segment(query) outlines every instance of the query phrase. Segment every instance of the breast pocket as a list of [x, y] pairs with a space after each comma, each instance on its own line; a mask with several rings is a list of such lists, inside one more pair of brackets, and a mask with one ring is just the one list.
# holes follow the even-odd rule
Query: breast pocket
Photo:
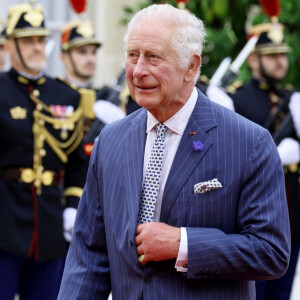
[[187, 220], [191, 227], [200, 227], [217, 228], [224, 229], [226, 225], [228, 218], [235, 218], [236, 206], [237, 198], [231, 193], [231, 185], [229, 185], [216, 190], [190, 196], [189, 198], [185, 200], [184, 211], [186, 215]]

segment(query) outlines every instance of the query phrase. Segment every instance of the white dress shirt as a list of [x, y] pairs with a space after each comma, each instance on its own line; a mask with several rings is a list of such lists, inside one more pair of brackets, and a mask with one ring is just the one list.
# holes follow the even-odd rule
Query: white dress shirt
[[[156, 205], [154, 215], [154, 221], [158, 222], [160, 218], [162, 199], [165, 186], [173, 161], [179, 145], [183, 134], [196, 103], [198, 95], [195, 87], [190, 97], [183, 107], [174, 115], [163, 124], [167, 127], [165, 135], [165, 150], [159, 187]], [[144, 163], [144, 171], [143, 178], [145, 178], [145, 174], [150, 157], [151, 149], [156, 137], [156, 126], [159, 122], [149, 111], [147, 114], [147, 126], [146, 130], [147, 136], [145, 148]], [[181, 228], [181, 238], [180, 247], [175, 267], [179, 271], [186, 272], [187, 258], [187, 236], [185, 228]]]

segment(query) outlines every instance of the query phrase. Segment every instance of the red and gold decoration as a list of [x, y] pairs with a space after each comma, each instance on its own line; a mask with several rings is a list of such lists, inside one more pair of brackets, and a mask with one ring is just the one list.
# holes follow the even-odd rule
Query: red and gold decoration
[[69, 0], [71, 5], [75, 12], [79, 14], [85, 12], [86, 8], [87, 0]]
[[253, 52], [259, 55], [267, 54], [286, 53], [290, 52], [290, 48], [285, 41], [284, 32], [284, 25], [279, 23], [280, 5], [280, 0], [259, 0], [264, 11], [272, 22], [259, 24], [251, 27], [248, 33], [248, 37], [255, 35], [259, 37]]
[[280, 12], [280, 1], [278, 0], [259, 0], [263, 9], [266, 14], [270, 17], [271, 21], [278, 21], [278, 19]]
[[189, 1], [190, 0], [176, 0], [177, 4], [177, 7], [180, 9], [185, 9], [186, 5]]

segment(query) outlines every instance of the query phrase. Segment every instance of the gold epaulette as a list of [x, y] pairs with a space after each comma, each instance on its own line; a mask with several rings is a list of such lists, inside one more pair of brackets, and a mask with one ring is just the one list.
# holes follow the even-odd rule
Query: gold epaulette
[[210, 81], [210, 79], [205, 75], [201, 75], [198, 80], [198, 81], [202, 82], [207, 85], [209, 85]]
[[233, 82], [228, 86], [226, 88], [226, 92], [231, 94], [235, 94], [238, 88], [241, 88], [239, 87], [243, 86], [243, 82], [239, 80], [237, 80]]
[[73, 89], [77, 91], [80, 95], [80, 101], [82, 106], [83, 112], [83, 117], [90, 119], [95, 119], [95, 115], [93, 106], [96, 101], [96, 93], [94, 89], [81, 88], [65, 79], [61, 77], [57, 77], [58, 81], [59, 80]]
[[292, 91], [296, 89], [290, 84], [285, 84], [283, 87], [285, 90]]
[[95, 119], [94, 106], [95, 101], [96, 103], [96, 94], [95, 90], [91, 89], [79, 88], [78, 92], [79, 92], [81, 98], [81, 102], [83, 110], [83, 116], [86, 118], [91, 119]]

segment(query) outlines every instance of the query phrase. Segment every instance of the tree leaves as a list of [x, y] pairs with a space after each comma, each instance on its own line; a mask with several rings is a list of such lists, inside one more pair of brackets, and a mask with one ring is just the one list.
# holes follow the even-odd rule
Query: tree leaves
[[[207, 42], [203, 54], [202, 73], [210, 79], [224, 58], [228, 56], [234, 60], [247, 42], [245, 26], [249, 20], [256, 24], [269, 21], [268, 17], [264, 12], [258, 0], [189, 0], [186, 6], [187, 9], [204, 21], [208, 35]], [[293, 85], [300, 89], [300, 49], [299, 45], [300, 37], [300, 24], [299, 20], [300, 12], [300, 0], [291, 0], [287, 1], [281, 0], [281, 8], [279, 21], [285, 25], [286, 40], [292, 49], [292, 51], [289, 55], [290, 69], [285, 81]], [[176, 7], [176, 1], [172, 0], [168, 1], [154, 0], [141, 0], [137, 7], [133, 8], [131, 12], [127, 11], [127, 18], [130, 19], [130, 15], [139, 9], [155, 3], [167, 2]], [[250, 71], [246, 63], [241, 67], [239, 79], [246, 82], [251, 77]], [[249, 16], [251, 11], [258, 11], [259, 13], [253, 16]], [[254, 4], [259, 9], [252, 10]]]

